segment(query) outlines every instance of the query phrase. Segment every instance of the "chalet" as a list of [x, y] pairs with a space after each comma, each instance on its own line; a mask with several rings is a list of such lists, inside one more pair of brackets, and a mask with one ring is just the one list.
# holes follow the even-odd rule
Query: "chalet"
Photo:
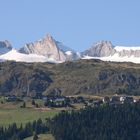
[[107, 96], [106, 96], [102, 99], [103, 103], [109, 103], [110, 102], [110, 98]]
[[52, 102], [61, 102], [65, 101], [65, 98], [63, 97], [61, 98], [51, 99]]
[[6, 101], [8, 102], [11, 102], [18, 101], [18, 98], [15, 96], [10, 96], [6, 97]]
[[98, 107], [103, 104], [103, 101], [101, 100], [97, 100], [95, 101], [91, 102], [93, 103], [89, 102], [88, 102], [87, 106], [94, 107]]
[[110, 98], [110, 103], [108, 104], [112, 105], [116, 105], [114, 106], [121, 104], [120, 99], [120, 97], [118, 96], [114, 96]]
[[120, 102], [123, 103], [133, 103], [134, 101], [133, 97], [126, 96], [122, 96], [121, 98], [120, 96]]
[[62, 97], [52, 97], [54, 98], [48, 97], [43, 97], [44, 105], [50, 107], [63, 107], [67, 106], [68, 102], [67, 104], [67, 99], [65, 97], [61, 96]]
[[53, 102], [55, 106], [63, 106], [65, 103], [65, 98], [57, 98], [51, 101]]
[[120, 97], [118, 96], [114, 96], [110, 98], [110, 102], [120, 102]]

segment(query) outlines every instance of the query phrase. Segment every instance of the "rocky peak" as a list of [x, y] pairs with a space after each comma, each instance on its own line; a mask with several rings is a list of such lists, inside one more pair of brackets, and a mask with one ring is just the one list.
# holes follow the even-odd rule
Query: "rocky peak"
[[49, 34], [48, 34], [43, 38], [46, 40], [50, 41], [54, 41], [53, 37]]
[[48, 58], [52, 58], [50, 59], [58, 61], [62, 61], [66, 58], [65, 57], [62, 52], [61, 52], [57, 46], [56, 42], [51, 35], [47, 35], [42, 39], [33, 43], [26, 44], [26, 45], [19, 50], [22, 53], [29, 54], [33, 54], [42, 55]]
[[[19, 52], [27, 54], [33, 54], [42, 55], [49, 59], [51, 59], [55, 61], [61, 61], [72, 60], [78, 57], [75, 56], [77, 56], [75, 52], [74, 52], [70, 49], [64, 45], [60, 42], [56, 41], [50, 34], [47, 34], [44, 38], [37, 41], [36, 42], [27, 44], [19, 50]], [[71, 55], [67, 53], [69, 50], [71, 53]]]
[[4, 54], [11, 50], [12, 50], [12, 46], [10, 42], [6, 40], [4, 41], [0, 41], [0, 55]]
[[114, 47], [110, 41], [100, 41], [96, 43], [91, 47], [91, 48], [83, 52], [83, 55], [86, 55], [94, 57], [104, 57], [108, 56], [112, 54], [114, 49], [113, 50]]
[[98, 41], [98, 42], [93, 45], [93, 46], [104, 47], [108, 47], [112, 48], [113, 46], [111, 42], [112, 41]]

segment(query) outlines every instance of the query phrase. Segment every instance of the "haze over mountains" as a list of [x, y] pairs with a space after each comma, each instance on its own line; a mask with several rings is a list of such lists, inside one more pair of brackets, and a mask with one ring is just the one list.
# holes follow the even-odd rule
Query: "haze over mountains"
[[80, 59], [100, 59], [104, 61], [110, 61], [129, 62], [140, 63], [140, 47], [135, 47], [115, 46], [109, 41], [100, 41], [94, 44], [88, 49], [82, 52], [77, 52], [66, 46], [62, 43], [58, 41], [57, 41], [50, 35], [46, 35], [44, 38], [39, 40], [35, 42], [26, 44], [18, 50], [12, 48], [12, 45], [7, 41], [1, 41], [0, 44], [0, 60], [11, 60], [25, 62], [51, 62], [58, 63], [62, 62], [75, 60]]

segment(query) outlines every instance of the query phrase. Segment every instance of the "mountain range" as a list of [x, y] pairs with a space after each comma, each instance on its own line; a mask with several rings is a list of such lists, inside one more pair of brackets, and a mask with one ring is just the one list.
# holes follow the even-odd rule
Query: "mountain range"
[[100, 41], [94, 44], [88, 49], [82, 52], [77, 52], [61, 43], [61, 42], [55, 40], [52, 36], [48, 34], [43, 38], [37, 41], [30, 43], [26, 44], [18, 50], [13, 48], [9, 41], [0, 41], [0, 61], [11, 60], [15, 61], [28, 62], [48, 62], [59, 63], [67, 61], [71, 61], [79, 59], [100, 59], [104, 61], [112, 61], [125, 62], [129, 62], [140, 63], [140, 47], [137, 47], [115, 46], [109, 41]]

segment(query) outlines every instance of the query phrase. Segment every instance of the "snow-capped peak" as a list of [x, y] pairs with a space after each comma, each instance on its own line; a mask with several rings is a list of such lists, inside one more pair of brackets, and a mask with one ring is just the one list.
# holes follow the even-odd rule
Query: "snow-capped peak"
[[27, 44], [18, 51], [16, 49], [12, 49], [11, 44], [7, 41], [1, 41], [0, 44], [0, 61], [6, 60], [10, 60], [26, 62], [53, 62], [58, 63], [66, 61], [70, 61], [82, 58], [83, 59], [100, 59], [106, 61], [132, 62], [136, 63], [140, 63], [140, 47], [134, 46], [130, 47], [120, 46], [115, 46], [109, 41], [100, 41], [94, 44], [92, 47], [81, 53], [80, 52], [76, 52], [71, 49], [60, 42], [55, 40], [52, 36], [48, 34], [43, 38], [39, 40], [32, 43]]
[[97, 43], [96, 42], [95, 46], [94, 46], [88, 50], [86, 50], [83, 54], [83, 59], [100, 59], [104, 61], [110, 61], [123, 62], [127, 62], [140, 63], [140, 48], [139, 46], [135, 47], [135, 46], [130, 47], [120, 46], [116, 46], [112, 45], [112, 43], [108, 41], [105, 41]]

